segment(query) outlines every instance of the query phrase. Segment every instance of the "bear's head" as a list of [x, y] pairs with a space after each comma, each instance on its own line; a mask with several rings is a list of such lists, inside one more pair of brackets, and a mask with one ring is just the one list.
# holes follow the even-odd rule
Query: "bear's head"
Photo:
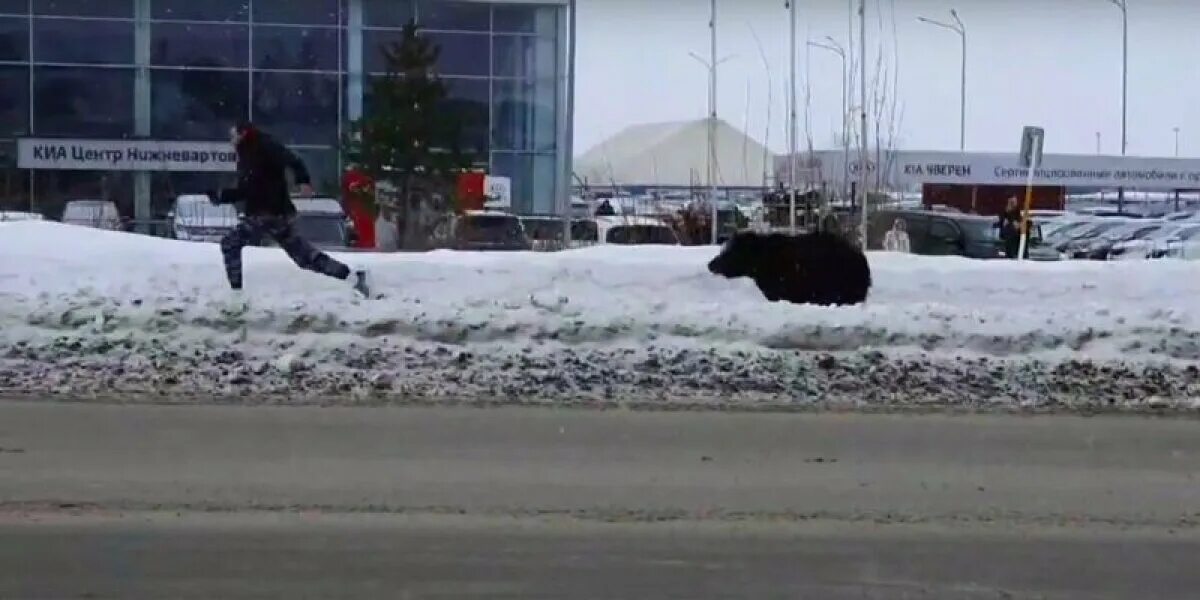
[[753, 276], [761, 256], [762, 237], [757, 233], [750, 231], [736, 233], [723, 247], [721, 251], [708, 265], [708, 269], [711, 273], [729, 278], [749, 277]]

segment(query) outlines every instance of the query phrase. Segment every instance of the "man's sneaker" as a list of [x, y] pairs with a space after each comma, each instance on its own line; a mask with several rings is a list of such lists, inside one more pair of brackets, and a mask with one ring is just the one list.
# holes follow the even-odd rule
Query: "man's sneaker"
[[353, 289], [365, 298], [370, 298], [370, 284], [368, 271], [360, 269], [353, 272], [351, 276], [351, 279], [353, 283]]

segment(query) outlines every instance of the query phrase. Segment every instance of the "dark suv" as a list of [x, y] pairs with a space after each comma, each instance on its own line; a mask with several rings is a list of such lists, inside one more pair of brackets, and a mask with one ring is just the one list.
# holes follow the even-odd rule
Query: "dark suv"
[[[897, 219], [904, 221], [913, 254], [962, 256], [970, 258], [991, 259], [1005, 257], [1003, 245], [999, 237], [996, 218], [952, 212], [916, 210], [885, 210], [874, 213], [869, 222], [869, 249], [882, 249], [884, 236]], [[1060, 260], [1059, 253], [1041, 245], [1039, 227], [1034, 223], [1032, 238], [1026, 253], [1030, 260]]]

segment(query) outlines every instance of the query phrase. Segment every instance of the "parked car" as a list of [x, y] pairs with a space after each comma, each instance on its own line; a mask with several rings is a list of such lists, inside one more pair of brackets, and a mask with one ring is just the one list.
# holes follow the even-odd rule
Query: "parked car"
[[176, 200], [175, 205], [168, 215], [171, 225], [171, 232], [173, 237], [180, 240], [208, 242], [218, 242], [237, 226], [239, 217], [237, 210], [233, 205], [215, 205], [206, 195], [181, 195]]
[[1172, 241], [1180, 242], [1200, 232], [1200, 223], [1189, 223], [1185, 221], [1178, 221], [1164, 224], [1161, 228], [1141, 238], [1122, 241], [1115, 245], [1109, 254], [1110, 260], [1138, 260], [1166, 256], [1168, 248]]
[[1187, 260], [1200, 260], [1200, 224], [1188, 226], [1180, 229], [1167, 239], [1163, 240], [1148, 252], [1150, 258], [1158, 259], [1163, 258], [1171, 258]]
[[65, 205], [61, 221], [66, 224], [116, 231], [123, 230], [123, 224], [121, 216], [115, 203], [111, 201], [101, 200], [82, 199], [69, 201]]
[[[994, 218], [968, 214], [918, 210], [885, 210], [876, 212], [869, 222], [869, 248], [881, 250], [883, 237], [897, 219], [904, 220], [912, 253], [924, 255], [954, 255], [982, 259], [1005, 258], [1004, 250]], [[1026, 254], [1030, 260], [1049, 261], [1060, 260], [1060, 255], [1043, 244], [1039, 226], [1034, 222]]]
[[1082, 226], [1065, 234], [1057, 235], [1052, 239], [1048, 241], [1058, 252], [1068, 254], [1076, 247], [1080, 246], [1093, 238], [1097, 237], [1110, 230], [1129, 225], [1130, 221], [1122, 219], [1098, 219], [1098, 220], [1086, 223]]
[[0, 222], [27, 221], [41, 221], [45, 219], [41, 214], [37, 213], [18, 211], [0, 211]]
[[533, 247], [520, 218], [509, 213], [483, 210], [484, 211], [468, 211], [454, 218], [450, 223], [450, 230], [447, 236], [450, 246], [457, 250], [472, 251], [531, 251]]
[[674, 229], [661, 220], [655, 218], [634, 216], [595, 217], [598, 236], [598, 242], [603, 245], [609, 244], [616, 245], [679, 245], [680, 241]]
[[1091, 235], [1075, 239], [1063, 245], [1061, 251], [1070, 258], [1079, 259], [1105, 260], [1116, 244], [1129, 240], [1138, 239], [1145, 237], [1164, 226], [1161, 222], [1135, 222], [1118, 224], [1114, 227], [1110, 227]]
[[295, 225], [297, 232], [315, 246], [322, 249], [343, 251], [352, 249], [355, 245], [356, 233], [352, 223], [338, 200], [330, 198], [297, 198], [292, 200], [297, 210]]
[[[519, 218], [534, 250], [561, 249], [563, 240], [563, 222], [561, 218], [549, 216], [523, 216]], [[597, 228], [594, 220], [583, 218], [576, 218], [571, 221], [571, 248], [597, 243]]]

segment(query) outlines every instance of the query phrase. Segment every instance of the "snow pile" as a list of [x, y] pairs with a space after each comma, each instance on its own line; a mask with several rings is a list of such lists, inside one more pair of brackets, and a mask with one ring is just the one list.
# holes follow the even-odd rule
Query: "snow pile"
[[871, 256], [874, 286], [864, 307], [828, 308], [766, 303], [750, 280], [725, 281], [705, 271], [711, 248], [609, 247], [560, 253], [347, 254], [340, 258], [371, 269], [382, 299], [358, 300], [345, 284], [300, 271], [277, 249], [246, 249], [245, 277], [251, 308], [246, 314], [231, 313], [218, 247], [45, 223], [0, 223], [0, 390], [85, 394], [148, 394], [344, 401], [448, 400], [518, 402], [715, 402], [798, 407], [814, 404], [1100, 406], [1189, 405], [1199, 376], [1188, 362], [1200, 359], [1200, 326], [1192, 307], [1200, 289], [1200, 266], [1184, 262], [1022, 263], [878, 254]]

